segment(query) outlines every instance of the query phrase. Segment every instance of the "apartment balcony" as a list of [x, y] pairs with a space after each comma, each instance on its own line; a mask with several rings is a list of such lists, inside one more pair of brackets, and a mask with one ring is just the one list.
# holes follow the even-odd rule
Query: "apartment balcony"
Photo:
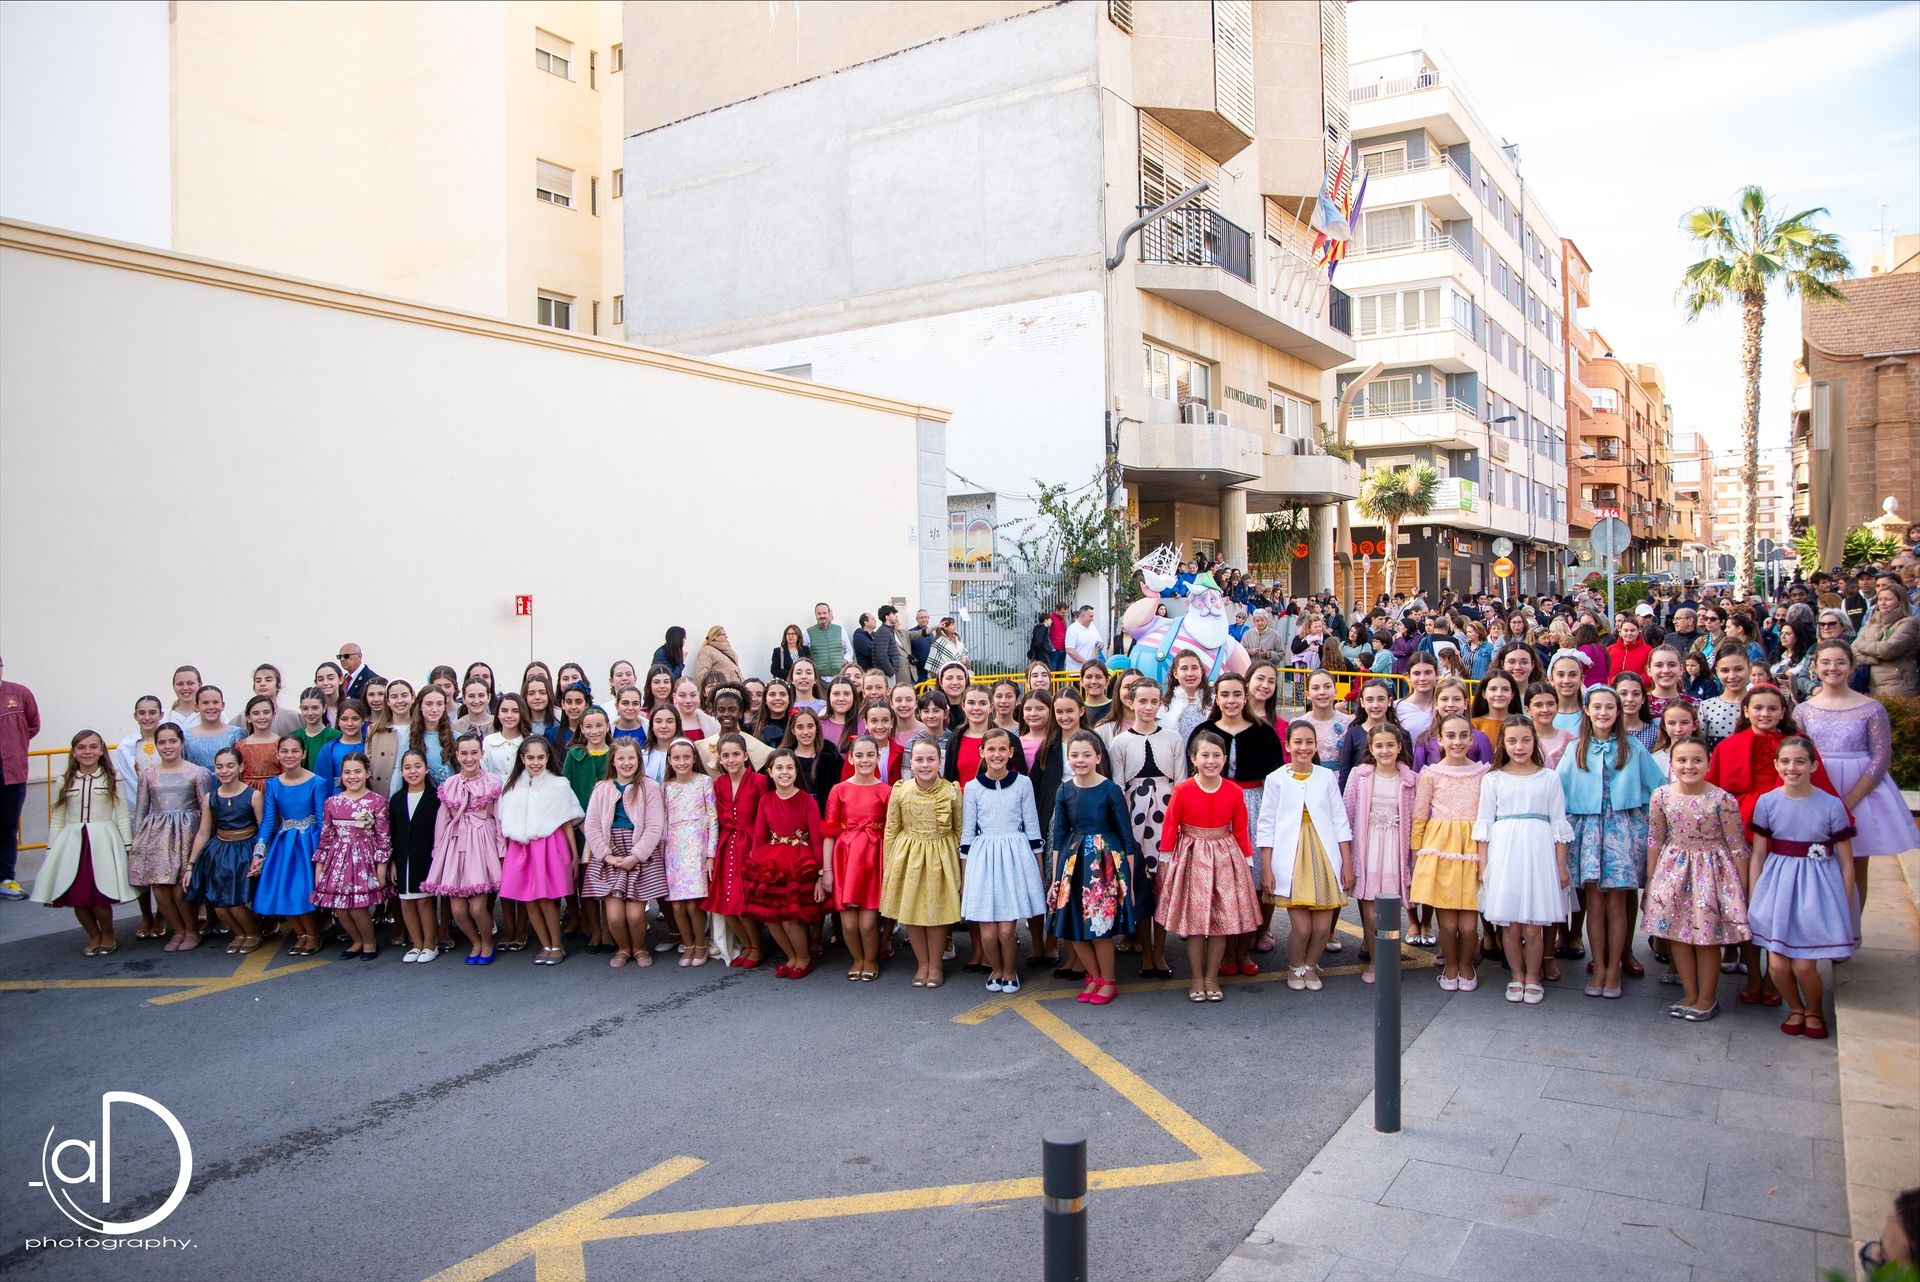
[[1188, 495], [1195, 501], [1216, 503], [1218, 489], [1265, 480], [1266, 472], [1264, 437], [1270, 435], [1263, 423], [1259, 428], [1232, 424], [1229, 413], [1194, 404], [1175, 407], [1170, 402], [1154, 401], [1151, 414], [1177, 415], [1180, 421], [1122, 422], [1117, 440], [1118, 459], [1127, 480], [1153, 482], [1156, 490]]
[[1490, 434], [1479, 422], [1474, 406], [1455, 398], [1435, 398], [1418, 401], [1360, 401], [1348, 418], [1347, 442], [1359, 450], [1413, 444], [1448, 449], [1485, 449]]
[[1325, 452], [1314, 443], [1285, 436], [1268, 435], [1261, 480], [1249, 487], [1249, 511], [1257, 512], [1277, 511], [1293, 505], [1315, 506], [1356, 499], [1360, 490], [1361, 467]]
[[1570, 419], [1577, 414], [1591, 417], [1595, 411], [1590, 390], [1576, 378], [1569, 377], [1567, 381], [1567, 389], [1568, 411]]
[[[1376, 286], [1396, 285], [1409, 280], [1454, 280], [1469, 296], [1482, 293], [1483, 284], [1472, 246], [1443, 232], [1404, 241], [1355, 246], [1339, 268], [1344, 286], [1353, 292], [1363, 293]], [[1370, 189], [1367, 202], [1371, 205], [1374, 197]]]
[[1413, 76], [1354, 84], [1350, 87], [1350, 120], [1352, 136], [1362, 139], [1388, 131], [1423, 129], [1444, 145], [1455, 145], [1469, 141], [1459, 122], [1471, 118], [1472, 112], [1449, 88], [1438, 71], [1427, 70]]
[[1256, 283], [1251, 235], [1211, 209], [1188, 209], [1157, 220], [1142, 230], [1135, 286], [1324, 371], [1354, 360], [1355, 350], [1351, 336], [1351, 299], [1303, 259], [1280, 247], [1270, 245], [1265, 286]]
[[1585, 360], [1593, 359], [1592, 337], [1590, 331], [1568, 316], [1564, 321], [1573, 351]]
[[1430, 214], [1449, 221], [1472, 218], [1479, 206], [1467, 175], [1447, 153], [1409, 159], [1397, 156], [1371, 159], [1365, 167], [1369, 177], [1368, 204], [1376, 208], [1400, 205], [1416, 201], [1422, 202]]
[[1252, 143], [1255, 131], [1251, 15], [1246, 6], [1169, 4], [1143, 4], [1131, 6], [1132, 101], [1217, 162], [1226, 163]]
[[1569, 257], [1564, 262], [1569, 289], [1575, 307], [1591, 306], [1590, 279], [1589, 268]]
[[1469, 324], [1458, 318], [1449, 317], [1417, 329], [1398, 328], [1384, 332], [1357, 335], [1359, 362], [1363, 365], [1381, 360], [1391, 367], [1411, 365], [1430, 365], [1454, 374], [1480, 371], [1487, 358], [1473, 336]]

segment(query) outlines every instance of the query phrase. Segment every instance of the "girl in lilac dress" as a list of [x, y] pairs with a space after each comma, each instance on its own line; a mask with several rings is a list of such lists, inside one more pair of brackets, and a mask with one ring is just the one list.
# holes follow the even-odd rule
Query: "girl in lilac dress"
[[1892, 742], [1889, 714], [1884, 704], [1850, 688], [1856, 661], [1845, 641], [1833, 640], [1821, 643], [1814, 652], [1811, 667], [1820, 684], [1810, 699], [1796, 707], [1793, 716], [1800, 730], [1813, 741], [1835, 787], [1852, 817], [1856, 833], [1852, 843], [1860, 903], [1864, 906], [1871, 858], [1903, 855], [1920, 849], [1920, 832], [1891, 774]]
[[151, 888], [160, 912], [173, 932], [163, 951], [189, 951], [201, 945], [196, 912], [186, 905], [184, 897], [188, 863], [200, 828], [205, 797], [214, 785], [210, 771], [184, 759], [184, 736], [179, 727], [168, 722], [156, 728], [155, 745], [160, 763], [140, 769], [132, 814], [133, 832], [129, 845], [128, 878], [134, 886]]
[[352, 940], [340, 956], [341, 960], [377, 958], [379, 949], [370, 910], [384, 899], [386, 874], [392, 857], [387, 799], [368, 790], [369, 765], [364, 752], [352, 751], [339, 761], [341, 791], [328, 799], [322, 809], [322, 828], [318, 846], [314, 903], [333, 912]]
[[1755, 943], [1770, 952], [1769, 973], [1791, 1011], [1781, 1030], [1785, 1034], [1820, 1039], [1830, 1036], [1823, 1015], [1824, 994], [1817, 961], [1850, 957], [1858, 943], [1851, 840], [1856, 832], [1840, 799], [1814, 786], [1815, 748], [1804, 736], [1786, 735], [1777, 747], [1774, 764], [1782, 785], [1758, 797], [1749, 823], [1753, 834], [1749, 921]]

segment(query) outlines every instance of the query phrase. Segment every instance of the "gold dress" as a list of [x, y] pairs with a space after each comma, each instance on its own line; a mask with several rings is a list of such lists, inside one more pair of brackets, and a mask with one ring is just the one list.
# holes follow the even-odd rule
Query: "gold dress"
[[884, 837], [884, 871], [880, 909], [881, 915], [912, 926], [944, 926], [960, 920], [961, 897], [959, 843], [962, 815], [961, 797], [957, 785], [942, 778], [930, 789], [909, 777], [894, 784], [887, 806]]
[[[1347, 898], [1341, 887], [1330, 858], [1310, 818], [1303, 813], [1295, 857], [1290, 893], [1286, 896], [1267, 896], [1267, 901], [1277, 907], [1295, 907], [1314, 910], [1337, 910], [1345, 906]], [[1295, 778], [1304, 780], [1308, 777], [1296, 773]]]

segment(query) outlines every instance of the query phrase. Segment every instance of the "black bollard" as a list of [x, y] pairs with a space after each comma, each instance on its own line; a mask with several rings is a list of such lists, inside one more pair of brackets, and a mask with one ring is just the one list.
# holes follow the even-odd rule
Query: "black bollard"
[[1373, 951], [1377, 999], [1375, 1018], [1375, 1130], [1382, 1133], [1398, 1133], [1401, 1128], [1401, 939], [1402, 903], [1398, 897], [1380, 897], [1376, 902], [1376, 921]]
[[1043, 1162], [1044, 1282], [1084, 1282], [1087, 1277], [1087, 1179], [1086, 1138], [1083, 1132], [1058, 1127], [1043, 1134]]

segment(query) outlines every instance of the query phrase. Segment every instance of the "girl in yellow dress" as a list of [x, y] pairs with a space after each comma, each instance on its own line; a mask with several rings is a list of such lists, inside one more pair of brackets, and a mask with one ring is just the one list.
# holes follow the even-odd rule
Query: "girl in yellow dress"
[[1268, 903], [1287, 909], [1288, 918], [1289, 989], [1319, 991], [1323, 986], [1318, 967], [1339, 913], [1355, 880], [1350, 851], [1352, 835], [1335, 771], [1318, 765], [1318, 736], [1311, 721], [1303, 717], [1290, 725], [1286, 741], [1289, 765], [1270, 774], [1263, 787], [1256, 838], [1261, 868], [1261, 889]]
[[1468, 717], [1453, 713], [1440, 722], [1438, 736], [1443, 756], [1420, 772], [1415, 793], [1412, 840], [1415, 861], [1409, 899], [1437, 909], [1443, 968], [1438, 984], [1446, 991], [1472, 991], [1478, 986], [1471, 956], [1477, 934], [1481, 864], [1473, 829], [1478, 814], [1481, 783], [1490, 766], [1470, 759], [1476, 733]]
[[887, 807], [884, 836], [884, 868], [880, 916], [905, 924], [917, 963], [913, 987], [934, 989], [945, 983], [942, 962], [951, 925], [961, 917], [959, 841], [962, 817], [961, 794], [956, 784], [941, 777], [941, 749], [931, 736], [915, 739], [910, 752], [910, 776], [895, 783]]

